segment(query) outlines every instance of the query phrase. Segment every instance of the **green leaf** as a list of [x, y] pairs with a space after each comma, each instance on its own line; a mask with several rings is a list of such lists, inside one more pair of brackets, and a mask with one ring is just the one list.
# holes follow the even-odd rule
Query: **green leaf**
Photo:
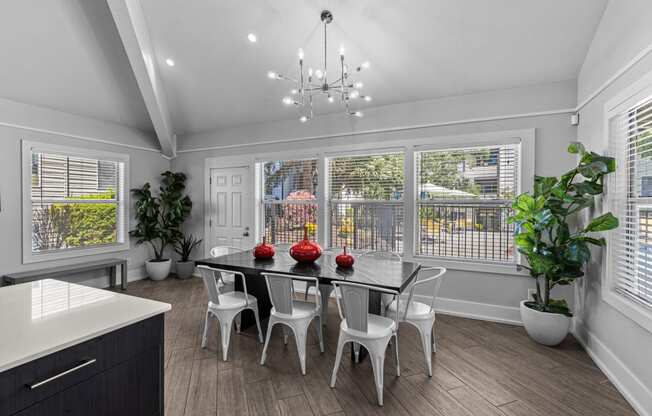
[[590, 260], [591, 254], [589, 249], [584, 241], [578, 239], [571, 242], [568, 246], [566, 252], [566, 259], [572, 262], [584, 264]]
[[598, 175], [608, 173], [608, 168], [606, 163], [600, 160], [597, 160], [585, 165], [578, 166], [578, 170], [585, 178], [592, 178]]
[[593, 232], [606, 231], [614, 229], [618, 227], [619, 223], [618, 219], [610, 213], [607, 213], [593, 219], [585, 229], [584, 232]]
[[572, 154], [584, 153], [585, 149], [582, 143], [578, 142], [571, 142], [568, 147], [567, 151]]

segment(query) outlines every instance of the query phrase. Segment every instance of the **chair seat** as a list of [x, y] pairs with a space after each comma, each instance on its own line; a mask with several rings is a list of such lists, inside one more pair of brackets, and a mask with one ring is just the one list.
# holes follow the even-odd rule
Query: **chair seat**
[[250, 294], [245, 295], [245, 292], [235, 291], [233, 292], [226, 292], [219, 295], [219, 304], [214, 303], [209, 301], [209, 308], [215, 309], [217, 310], [234, 309], [241, 307], [243, 307], [248, 303], [253, 303], [257, 302], [256, 297]]
[[[423, 319], [428, 319], [432, 318], [435, 314], [434, 310], [431, 312], [430, 306], [421, 302], [416, 301], [412, 298], [407, 314], [406, 319], [412, 319], [416, 320]], [[401, 297], [400, 301], [399, 319], [403, 320], [404, 315], [405, 317], [405, 312], [407, 301], [407, 297]], [[394, 299], [389, 305], [387, 309], [387, 316], [393, 316], [396, 312], [396, 302]]]
[[314, 316], [317, 312], [315, 309], [315, 303], [293, 300], [293, 311], [291, 315], [277, 312], [274, 307], [271, 310], [271, 314], [285, 320], [292, 320], [297, 319], [308, 318]]
[[368, 314], [367, 333], [349, 328], [345, 320], [342, 320], [340, 326], [341, 330], [355, 337], [366, 339], [374, 339], [387, 337], [392, 335], [396, 329], [396, 325], [393, 319], [373, 314]]

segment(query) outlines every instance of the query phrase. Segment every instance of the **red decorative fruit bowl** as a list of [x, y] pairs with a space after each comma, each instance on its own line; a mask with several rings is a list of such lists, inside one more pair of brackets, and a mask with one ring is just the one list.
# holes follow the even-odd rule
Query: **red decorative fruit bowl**
[[292, 245], [289, 252], [290, 256], [298, 262], [303, 263], [312, 263], [320, 257], [322, 253], [322, 249], [320, 245], [315, 242], [310, 241], [308, 238], [308, 228], [304, 226], [304, 239], [301, 241]]
[[347, 253], [346, 246], [343, 247], [343, 251], [341, 254], [337, 255], [335, 261], [338, 266], [344, 268], [348, 268], [352, 267], [355, 261], [355, 259], [351, 254]]
[[253, 250], [253, 254], [256, 259], [268, 259], [272, 258], [275, 254], [275, 249], [273, 245], [266, 243], [265, 237], [263, 237], [262, 243], [258, 244]]

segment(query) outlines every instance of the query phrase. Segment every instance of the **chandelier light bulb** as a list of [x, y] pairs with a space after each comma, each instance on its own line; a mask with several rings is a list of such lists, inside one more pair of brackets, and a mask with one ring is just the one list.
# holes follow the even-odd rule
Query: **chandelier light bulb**
[[339, 49], [339, 54], [342, 58], [345, 54], [345, 50], [344, 46], [341, 45]]
[[322, 79], [323, 78], [323, 74], [321, 70], [319, 70], [319, 69], [315, 71], [315, 74], [318, 79]]
[[267, 74], [270, 79], [275, 79], [277, 78], [277, 74], [275, 72], [271, 71], [270, 70]]
[[370, 67], [370, 62], [368, 61], [366, 61], [362, 63], [361, 66], [364, 69], [369, 69]]
[[347, 74], [348, 72], [348, 66], [346, 65], [344, 65], [343, 70], [344, 74]]
[[312, 77], [313, 73], [313, 69], [311, 68], [309, 68], [308, 73], [309, 77]]
[[305, 116], [301, 116], [299, 120], [300, 120], [301, 123], [304, 123], [308, 121], [308, 118]]
[[333, 103], [334, 101], [334, 97], [332, 96], [328, 96], [328, 101], [329, 103]]
[[283, 97], [282, 102], [287, 105], [290, 105], [294, 103], [294, 101], [291, 97], [287, 96], [285, 97]]
[[253, 33], [249, 33], [247, 37], [250, 42], [252, 43], [256, 43], [257, 41], [257, 36]]
[[349, 94], [350, 98], [354, 99], [359, 97], [359, 91], [355, 90], [354, 90]]
[[297, 89], [293, 89], [289, 92], [293, 95], [294, 95], [298, 94], [298, 90]]
[[356, 88], [359, 89], [363, 88], [363, 83], [359, 81], [354, 84], [355, 89]]
[[298, 56], [300, 60], [303, 60], [304, 58], [304, 52], [302, 48], [299, 48], [298, 51]]
[[360, 111], [357, 111], [353, 113], [354, 116], [359, 118], [363, 117], [364, 114]]
[[370, 96], [366, 96], [365, 95], [364, 100], [368, 102], [372, 101], [372, 97]]

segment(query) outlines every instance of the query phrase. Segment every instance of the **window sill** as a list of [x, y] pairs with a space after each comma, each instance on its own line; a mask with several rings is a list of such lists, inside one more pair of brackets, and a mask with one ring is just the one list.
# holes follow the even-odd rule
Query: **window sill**
[[485, 262], [471, 261], [462, 261], [455, 259], [448, 259], [426, 256], [420, 256], [406, 257], [405, 260], [411, 260], [430, 266], [440, 266], [445, 267], [449, 270], [466, 271], [490, 274], [495, 274], [530, 277], [526, 269], [518, 270], [515, 264], [484, 263]]
[[121, 244], [91, 248], [69, 249], [56, 252], [50, 252], [37, 254], [33, 253], [24, 253], [23, 258], [23, 264], [29, 264], [50, 261], [60, 260], [102, 254], [120, 252], [129, 250], [130, 246], [129, 241]]
[[652, 333], [652, 311], [635, 301], [628, 298], [624, 295], [619, 294], [603, 282], [602, 287], [602, 297], [605, 302], [646, 330]]

